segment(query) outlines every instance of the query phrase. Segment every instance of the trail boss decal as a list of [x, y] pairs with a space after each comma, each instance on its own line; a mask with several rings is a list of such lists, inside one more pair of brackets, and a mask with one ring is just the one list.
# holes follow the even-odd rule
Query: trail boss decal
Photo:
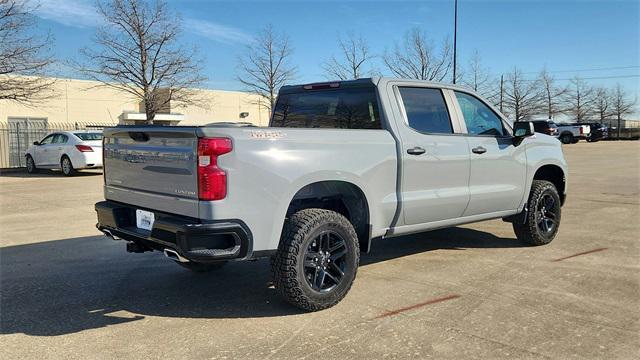
[[250, 133], [251, 138], [262, 139], [277, 139], [281, 138], [286, 137], [286, 133], [285, 133], [281, 131], [271, 131], [255, 130], [251, 130]]

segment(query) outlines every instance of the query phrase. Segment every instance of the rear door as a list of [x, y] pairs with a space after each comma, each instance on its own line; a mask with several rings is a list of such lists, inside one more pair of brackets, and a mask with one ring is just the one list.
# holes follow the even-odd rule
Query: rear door
[[105, 197], [110, 200], [118, 201], [147, 208], [195, 217], [198, 215], [197, 144], [196, 128], [182, 127], [116, 127], [104, 131], [104, 149]]
[[462, 125], [466, 126], [467, 138], [471, 152], [469, 188], [470, 192], [469, 204], [463, 215], [470, 216], [517, 209], [522, 201], [526, 176], [526, 163], [525, 146], [514, 146], [510, 131], [499, 115], [481, 100], [473, 95], [465, 92], [455, 91], [458, 116], [464, 120]]
[[63, 154], [68, 151], [67, 146], [69, 139], [68, 135], [64, 134], [59, 134], [54, 137], [52, 145], [49, 156], [50, 156], [52, 163], [59, 163]]
[[405, 226], [453, 219], [461, 216], [469, 200], [469, 148], [465, 136], [460, 131], [458, 124], [452, 118], [442, 89], [399, 85], [394, 87], [394, 92], [399, 104], [403, 118], [398, 125], [398, 134], [401, 139], [402, 148], [401, 201], [401, 211]]

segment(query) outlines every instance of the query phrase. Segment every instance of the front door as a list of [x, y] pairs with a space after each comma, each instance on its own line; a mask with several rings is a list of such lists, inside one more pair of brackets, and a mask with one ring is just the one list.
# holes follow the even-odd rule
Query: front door
[[405, 225], [421, 224], [457, 218], [461, 216], [469, 200], [469, 149], [465, 135], [456, 134], [457, 124], [452, 122], [442, 89], [419, 87], [400, 86], [394, 89], [404, 119], [397, 124], [402, 147], [401, 202], [402, 219]]
[[468, 134], [467, 138], [471, 152], [469, 190], [470, 188], [470, 202], [463, 216], [470, 216], [517, 209], [521, 203], [525, 191], [524, 187], [526, 182], [526, 163], [525, 146], [514, 146], [510, 131], [501, 118], [488, 106], [476, 97], [470, 94], [456, 91], [454, 96], [457, 100], [459, 114], [463, 119]]
[[47, 166], [52, 164], [53, 141], [56, 135], [57, 134], [51, 134], [43, 139], [40, 144], [35, 147], [35, 159], [36, 166]]

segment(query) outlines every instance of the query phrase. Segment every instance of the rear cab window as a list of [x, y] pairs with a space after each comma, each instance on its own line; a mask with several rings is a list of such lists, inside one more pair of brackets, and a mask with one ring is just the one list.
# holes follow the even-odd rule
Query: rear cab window
[[442, 90], [434, 88], [406, 87], [398, 87], [406, 115], [409, 127], [421, 133], [432, 134], [453, 134], [453, 128]]
[[340, 87], [338, 82], [336, 85], [322, 85], [314, 88], [310, 85], [281, 92], [276, 103], [270, 125], [272, 127], [299, 128], [372, 129], [382, 129], [376, 89], [373, 84], [350, 87]]

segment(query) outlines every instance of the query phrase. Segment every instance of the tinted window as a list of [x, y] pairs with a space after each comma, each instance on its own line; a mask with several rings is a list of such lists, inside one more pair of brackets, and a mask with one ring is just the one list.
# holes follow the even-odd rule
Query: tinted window
[[534, 128], [536, 132], [540, 132], [545, 130], [548, 128], [547, 123], [548, 122], [543, 122], [535, 121], [534, 123], [533, 121]]
[[465, 93], [455, 92], [459, 104], [465, 121], [468, 133], [472, 135], [486, 135], [501, 136], [505, 134], [505, 131], [501, 119], [486, 105], [474, 96]]
[[54, 136], [53, 143], [58, 144], [62, 144], [67, 142], [68, 140], [68, 135], [58, 134]]
[[74, 133], [74, 135], [84, 141], [89, 141], [102, 140], [102, 133], [96, 133]]
[[296, 93], [281, 94], [278, 98], [270, 127], [307, 128], [333, 128], [356, 129], [381, 129], [376, 92], [374, 86], [364, 88], [350, 88], [318, 90], [306, 90]]
[[54, 138], [57, 134], [53, 134], [44, 138], [40, 143], [41, 144], [51, 144]]
[[408, 122], [410, 127], [420, 132], [427, 133], [444, 133], [448, 134], [453, 133], [451, 122], [442, 92], [438, 89], [422, 88], [400, 87], [399, 89], [407, 116]]

